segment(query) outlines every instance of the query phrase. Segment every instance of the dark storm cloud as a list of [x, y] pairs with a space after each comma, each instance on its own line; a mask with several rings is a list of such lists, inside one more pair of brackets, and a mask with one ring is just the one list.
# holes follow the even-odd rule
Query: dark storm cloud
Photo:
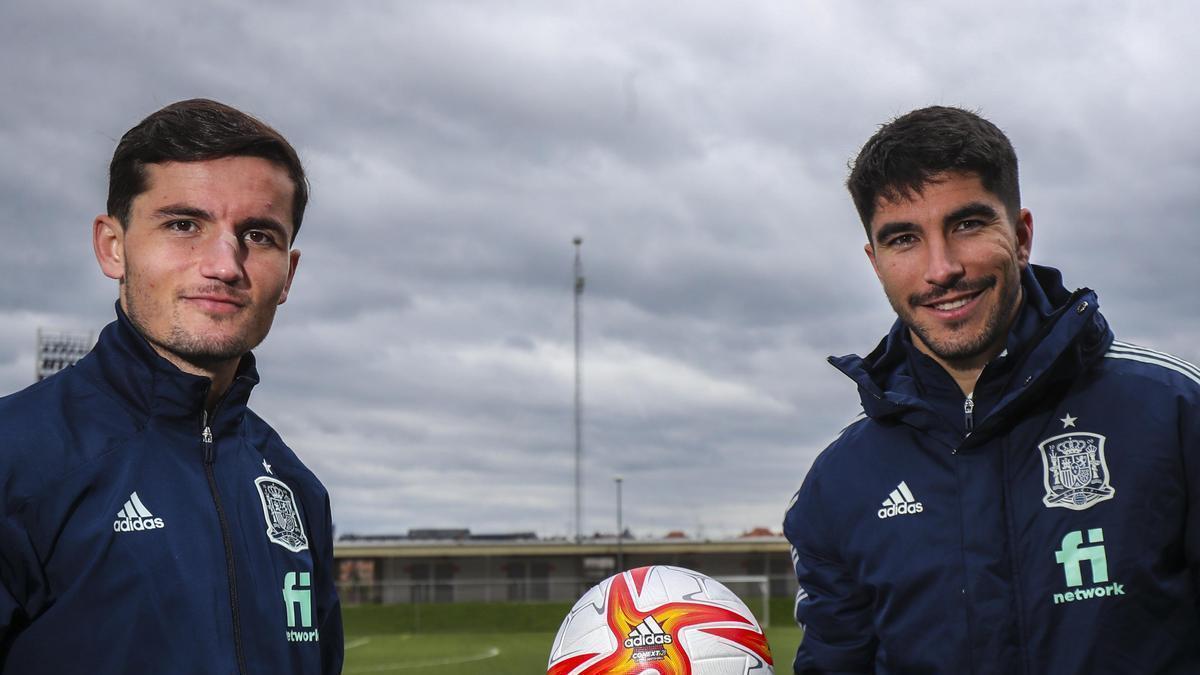
[[1121, 336], [1199, 359], [1198, 271], [1183, 252], [1198, 250], [1199, 95], [1187, 69], [1198, 60], [1191, 6], [1004, 3], [989, 7], [946, 2], [890, 7], [858, 3], [722, 4], [384, 3], [158, 3], [153, 13], [136, 4], [19, 3], [2, 9], [0, 103], [0, 386], [9, 392], [29, 382], [36, 327], [99, 327], [109, 318], [116, 287], [96, 270], [88, 238], [91, 220], [103, 207], [107, 163], [118, 136], [151, 111], [181, 97], [212, 96], [264, 117], [296, 143], [311, 175], [312, 201], [297, 245], [304, 251], [293, 291], [259, 353], [263, 379], [254, 403], [330, 487], [339, 532], [399, 531], [431, 525], [568, 534], [572, 519], [572, 236], [584, 237], [585, 526], [611, 530], [614, 474], [626, 480], [626, 522], [641, 534], [677, 529], [721, 536], [759, 525], [774, 526], [814, 455], [858, 412], [854, 390], [823, 357], [871, 349], [893, 319], [862, 251], [864, 236], [843, 187], [847, 161], [881, 122], [917, 106], [940, 102], [978, 109], [1009, 132], [1022, 159], [1023, 199], [1035, 214], [1034, 260], [1062, 266], [1069, 284], [1093, 286]]

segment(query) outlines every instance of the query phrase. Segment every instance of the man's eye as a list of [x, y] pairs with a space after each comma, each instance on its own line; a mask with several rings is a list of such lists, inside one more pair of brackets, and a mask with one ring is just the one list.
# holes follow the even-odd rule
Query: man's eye
[[892, 247], [905, 247], [911, 245], [916, 242], [916, 238], [910, 234], [901, 234], [889, 239], [886, 243], [887, 246]]
[[247, 232], [242, 236], [250, 243], [260, 245], [275, 245], [275, 237], [266, 232], [258, 230], [252, 230]]
[[956, 225], [955, 229], [960, 230], [968, 230], [975, 229], [983, 225], [982, 221], [975, 219], [971, 219], [967, 220], [961, 221]]
[[174, 231], [183, 232], [188, 232], [195, 231], [197, 228], [196, 222], [189, 220], [174, 220], [176, 221], [171, 221], [166, 224], [166, 228]]

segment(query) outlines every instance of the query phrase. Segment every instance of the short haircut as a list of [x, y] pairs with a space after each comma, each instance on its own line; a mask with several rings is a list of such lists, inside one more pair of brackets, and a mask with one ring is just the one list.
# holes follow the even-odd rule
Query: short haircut
[[227, 105], [208, 99], [191, 99], [170, 104], [147, 117], [123, 135], [114, 152], [109, 171], [108, 213], [127, 227], [133, 200], [147, 189], [146, 165], [170, 162], [190, 162], [240, 156], [258, 157], [274, 162], [286, 170], [293, 183], [292, 217], [294, 225], [292, 241], [298, 233], [308, 199], [308, 185], [304, 170], [296, 151], [279, 132], [257, 119]]
[[869, 239], [871, 235], [870, 226], [879, 199], [893, 201], [921, 194], [922, 190], [936, 175], [949, 172], [972, 173], [978, 175], [983, 187], [997, 196], [1006, 208], [1010, 221], [1018, 217], [1020, 206], [1017, 157], [1009, 140], [999, 128], [976, 113], [953, 107], [931, 106], [907, 113], [882, 126], [866, 143], [852, 164], [847, 185]]

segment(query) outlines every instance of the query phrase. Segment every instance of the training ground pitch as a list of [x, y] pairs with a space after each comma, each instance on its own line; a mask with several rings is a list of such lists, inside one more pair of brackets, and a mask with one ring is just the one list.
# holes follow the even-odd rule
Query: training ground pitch
[[[360, 675], [395, 673], [401, 675], [536, 675], [545, 671], [548, 654], [559, 623], [570, 607], [555, 603], [544, 605], [513, 605], [497, 603], [473, 607], [470, 630], [446, 630], [444, 613], [460, 616], [461, 609], [451, 605], [426, 605], [421, 607], [425, 623], [439, 626], [437, 630], [415, 632], [395, 630], [409, 627], [411, 605], [346, 607], [344, 611], [346, 623], [346, 655], [344, 675]], [[776, 621], [766, 632], [776, 664], [776, 672], [789, 672], [792, 657], [801, 637], [801, 631], [787, 621]], [[505, 624], [504, 619], [509, 614], [522, 615], [528, 626]], [[524, 632], [511, 632], [515, 628], [537, 629]], [[477, 624], [495, 622], [482, 630]]]

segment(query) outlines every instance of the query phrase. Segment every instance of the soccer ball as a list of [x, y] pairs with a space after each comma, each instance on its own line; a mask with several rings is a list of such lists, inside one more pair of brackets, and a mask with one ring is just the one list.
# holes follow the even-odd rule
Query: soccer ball
[[627, 571], [604, 580], [584, 594], [569, 613], [559, 629], [549, 657], [547, 675], [773, 675], [773, 664], [766, 638], [750, 610], [734, 593], [708, 576], [679, 567], [651, 566]]

